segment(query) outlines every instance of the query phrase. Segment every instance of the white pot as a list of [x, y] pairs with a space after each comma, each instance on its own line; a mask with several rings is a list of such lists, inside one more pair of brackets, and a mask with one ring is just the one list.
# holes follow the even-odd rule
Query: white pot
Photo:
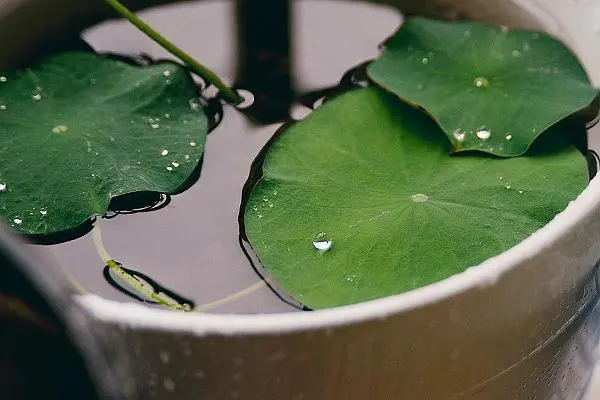
[[[93, 296], [77, 297], [77, 302], [93, 320], [98, 332], [111, 332], [115, 340], [123, 339], [133, 354], [133, 372], [142, 398], [281, 400], [382, 399], [577, 399], [592, 373], [589, 352], [598, 329], [578, 317], [588, 314], [597, 297], [596, 265], [600, 257], [600, 180], [597, 176], [578, 199], [548, 225], [512, 249], [465, 272], [426, 287], [387, 298], [334, 309], [302, 313], [267, 315], [206, 315], [154, 310], [135, 304], [125, 305]], [[429, 1], [399, 1], [401, 10], [420, 11], [445, 17], [457, 15], [505, 25], [543, 29], [563, 39], [578, 54], [596, 85], [600, 85], [600, 3], [596, 0], [441, 0]], [[32, 43], [49, 30], [64, 31], [64, 22], [74, 20], [67, 7], [49, 7], [50, 0], [6, 0], [0, 4], [0, 37], [26, 29], [22, 39]], [[52, 9], [52, 22], [40, 20], [35, 33], [17, 23], [34, 10]], [[77, 18], [91, 22], [102, 16], [93, 9], [78, 7]], [[7, 64], [23, 51], [13, 46], [0, 55], [0, 65]]]

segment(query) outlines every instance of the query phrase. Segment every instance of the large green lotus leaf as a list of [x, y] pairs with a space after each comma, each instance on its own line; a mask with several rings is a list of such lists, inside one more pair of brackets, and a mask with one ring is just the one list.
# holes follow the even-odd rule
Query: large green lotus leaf
[[22, 232], [29, 234], [47, 234], [74, 228], [92, 216], [105, 214], [112, 197], [139, 191], [174, 192], [185, 182], [199, 164], [208, 128], [208, 118], [197, 101], [198, 91], [188, 73], [176, 64], [165, 63], [142, 67], [87, 53], [62, 53], [49, 58], [32, 68], [0, 74], [0, 218]]
[[473, 23], [449, 23], [419, 18], [408, 19], [387, 43], [379, 59], [369, 65], [368, 74], [376, 83], [408, 102], [422, 107], [438, 122], [451, 142], [455, 151], [477, 150], [501, 156], [517, 156], [523, 154], [540, 134], [555, 123], [590, 105], [596, 94], [578, 60], [563, 44], [546, 35], [529, 31], [510, 31]]
[[450, 156], [448, 152], [450, 145], [435, 123], [424, 114], [376, 88], [354, 90], [327, 102], [304, 120], [291, 126], [272, 142], [262, 164], [262, 175], [254, 185], [245, 206], [244, 222], [246, 235], [262, 263], [284, 289], [310, 307], [319, 308], [343, 305], [395, 294], [435, 282], [462, 271], [510, 248], [547, 223], [586, 187], [588, 180], [586, 160], [575, 148], [561, 141], [562, 135], [544, 134], [525, 156], [507, 159], [477, 154]]

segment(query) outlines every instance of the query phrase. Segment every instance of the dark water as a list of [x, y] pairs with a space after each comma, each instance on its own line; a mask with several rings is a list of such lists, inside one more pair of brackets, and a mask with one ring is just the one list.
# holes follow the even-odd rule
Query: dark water
[[[198, 306], [213, 304], [205, 311], [229, 313], [262, 313], [292, 311], [299, 309], [280, 299], [263, 283], [246, 258], [238, 242], [239, 231], [237, 218], [241, 199], [241, 193], [253, 159], [281, 124], [257, 125], [231, 107], [225, 107], [223, 121], [208, 137], [201, 177], [189, 190], [172, 198], [169, 205], [153, 212], [123, 215], [98, 221], [104, 245], [110, 256], [129, 268], [140, 272]], [[296, 2], [293, 6], [292, 25], [291, 78], [288, 83], [302, 93], [335, 85], [349, 68], [377, 55], [377, 45], [399, 26], [402, 17], [396, 10], [374, 5], [321, 1]], [[195, 3], [147, 11], [140, 14], [166, 36], [211, 68], [227, 82], [235, 82], [239, 53], [236, 48], [236, 20], [233, 1]], [[103, 277], [104, 264], [95, 247], [90, 233], [78, 239], [49, 248], [82, 289], [113, 300], [134, 301], [131, 297], [112, 286]], [[130, 54], [145, 53], [154, 58], [169, 58], [168, 54], [125, 22], [109, 22], [92, 29], [83, 36], [96, 50]], [[291, 108], [293, 115], [300, 116], [309, 110], [297, 104]], [[247, 289], [224, 304], [212, 303]], [[263, 101], [272, 89], [267, 88], [264, 93], [257, 93], [257, 102]], [[285, 75], [279, 77], [279, 88], [286, 79]], [[241, 57], [249, 57], [241, 51]]]

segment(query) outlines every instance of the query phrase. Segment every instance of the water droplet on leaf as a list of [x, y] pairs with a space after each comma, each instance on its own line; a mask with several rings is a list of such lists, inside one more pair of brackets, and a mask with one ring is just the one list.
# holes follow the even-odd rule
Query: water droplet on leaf
[[485, 129], [480, 129], [476, 134], [477, 137], [482, 140], [486, 140], [490, 138], [491, 134], [491, 133], [489, 130]]
[[489, 80], [484, 77], [478, 77], [474, 79], [474, 85], [477, 87], [487, 87], [489, 84]]
[[512, 136], [513, 135], [509, 134], [507, 135], [506, 135], [505, 139], [508, 141], [512, 140]]
[[52, 130], [53, 133], [63, 133], [67, 131], [68, 131], [68, 127], [64, 125], [56, 125]]
[[35, 101], [40, 101], [42, 99], [42, 95], [40, 93], [36, 93], [32, 95], [32, 99]]
[[315, 237], [312, 243], [313, 247], [317, 250], [321, 252], [325, 252], [329, 250], [332, 246], [332, 241], [329, 235], [324, 232], [319, 232]]
[[7, 187], [8, 186], [4, 183], [0, 183], [0, 192], [5, 191]]
[[455, 139], [459, 142], [461, 142], [465, 140], [466, 134], [459, 129], [458, 129], [454, 131], [453, 135]]
[[421, 64], [427, 64], [429, 63], [429, 59], [427, 57], [423, 57], [425, 58], [422, 58], [421, 62], [423, 63]]
[[21, 223], [23, 222], [22, 219], [16, 218], [12, 221], [17, 225], [23, 224]]
[[164, 156], [168, 155], [169, 153], [170, 152], [166, 149], [164, 149], [163, 151], [162, 149], [161, 155]]

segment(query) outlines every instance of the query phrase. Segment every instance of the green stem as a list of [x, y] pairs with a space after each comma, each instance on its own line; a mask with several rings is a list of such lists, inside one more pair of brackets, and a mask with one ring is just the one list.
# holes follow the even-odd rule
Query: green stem
[[233, 89], [228, 86], [212, 71], [198, 62], [185, 52], [176, 46], [138, 17], [125, 6], [117, 0], [105, 0], [106, 3], [113, 8], [116, 12], [129, 21], [149, 37], [160, 45], [169, 52], [181, 60], [194, 72], [217, 87], [222, 94], [223, 98], [228, 102], [235, 105], [241, 103], [243, 100]]

